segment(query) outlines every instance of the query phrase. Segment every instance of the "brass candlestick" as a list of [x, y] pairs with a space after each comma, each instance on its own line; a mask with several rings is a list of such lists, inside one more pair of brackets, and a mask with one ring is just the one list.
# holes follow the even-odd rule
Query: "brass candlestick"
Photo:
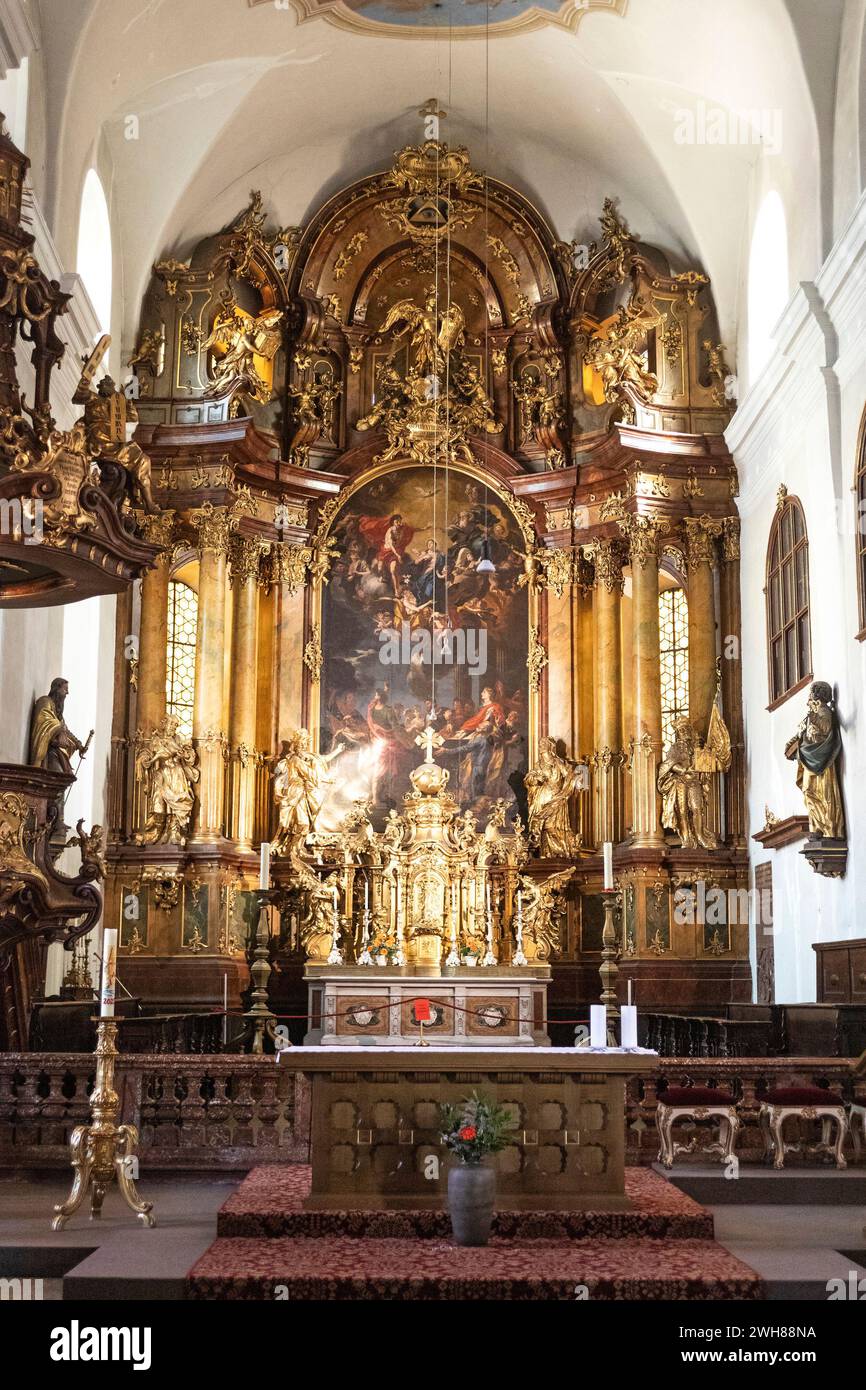
[[70, 1139], [71, 1159], [74, 1175], [71, 1192], [66, 1202], [55, 1205], [52, 1229], [58, 1232], [82, 1204], [89, 1190], [91, 1195], [91, 1220], [100, 1218], [104, 1196], [112, 1178], [116, 1177], [121, 1196], [145, 1227], [154, 1227], [153, 1203], [140, 1200], [135, 1185], [137, 1160], [136, 1153], [139, 1138], [137, 1128], [130, 1124], [116, 1125], [120, 1099], [114, 1088], [117, 1024], [113, 1018], [100, 1018], [97, 1022], [96, 1067], [95, 1083], [90, 1097], [91, 1123], [75, 1126]]
[[276, 1018], [268, 1005], [268, 984], [272, 969], [269, 957], [270, 951], [270, 930], [269, 905], [273, 899], [273, 890], [260, 888], [257, 892], [259, 903], [259, 911], [253, 956], [250, 972], [253, 986], [250, 997], [250, 1008], [244, 1015], [247, 1026], [247, 1035], [251, 1037], [251, 1054], [260, 1056], [264, 1051], [264, 1042], [266, 1035], [273, 1040]]
[[609, 1019], [618, 1019], [619, 1013], [616, 985], [619, 970], [616, 959], [617, 955], [617, 941], [614, 914], [616, 903], [616, 889], [605, 889], [604, 894], [604, 924], [602, 938], [602, 960], [599, 970], [602, 986], [600, 1002], [606, 1006]]

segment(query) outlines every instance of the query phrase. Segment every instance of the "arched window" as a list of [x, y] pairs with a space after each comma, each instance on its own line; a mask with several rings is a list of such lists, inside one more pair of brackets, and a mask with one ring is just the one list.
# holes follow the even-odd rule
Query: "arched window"
[[95, 169], [88, 170], [83, 187], [80, 213], [77, 256], [77, 271], [83, 280], [99, 321], [102, 332], [109, 333], [111, 325], [112, 291], [112, 248], [110, 218], [102, 183]]
[[804, 514], [800, 502], [795, 498], [783, 494], [771, 530], [768, 551], [766, 589], [770, 706], [775, 706], [811, 679], [811, 647], [809, 601], [808, 546]]
[[772, 332], [789, 298], [788, 245], [785, 211], [780, 195], [772, 189], [764, 198], [755, 221], [751, 244], [748, 275], [748, 359], [750, 380], [754, 381], [771, 356], [774, 348]]
[[859, 616], [859, 638], [866, 638], [866, 414], [864, 414], [860, 432], [855, 480], [855, 525]]
[[195, 657], [197, 622], [197, 595], [194, 589], [180, 581], [171, 581], [169, 585], [168, 610], [168, 631], [166, 677], [166, 711], [179, 719], [178, 733], [185, 739], [192, 738], [192, 722], [195, 686]]
[[688, 601], [682, 587], [669, 587], [659, 593], [659, 621], [662, 729], [663, 745], [666, 749], [673, 741], [673, 726], [676, 719], [689, 716], [689, 656], [688, 633]]

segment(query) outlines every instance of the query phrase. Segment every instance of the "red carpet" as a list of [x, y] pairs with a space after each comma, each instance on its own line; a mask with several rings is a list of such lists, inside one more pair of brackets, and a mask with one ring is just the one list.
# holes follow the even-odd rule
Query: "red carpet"
[[714, 1243], [711, 1215], [656, 1174], [645, 1169], [627, 1170], [627, 1191], [634, 1205], [630, 1212], [497, 1212], [492, 1243], [481, 1250], [453, 1246], [447, 1212], [303, 1212], [301, 1202], [309, 1187], [309, 1170], [301, 1166], [273, 1165], [253, 1170], [219, 1213], [219, 1236], [188, 1275], [189, 1298], [203, 1300], [476, 1300], [675, 1299], [680, 1300], [761, 1299], [764, 1287], [755, 1272]]

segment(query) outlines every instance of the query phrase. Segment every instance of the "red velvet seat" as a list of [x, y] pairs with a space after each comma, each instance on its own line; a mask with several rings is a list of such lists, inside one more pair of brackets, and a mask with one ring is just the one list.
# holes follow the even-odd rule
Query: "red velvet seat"
[[657, 1096], [659, 1103], [672, 1107], [693, 1105], [697, 1106], [716, 1105], [730, 1105], [735, 1103], [732, 1094], [724, 1089], [699, 1086], [691, 1087], [669, 1087]]
[[842, 1107], [844, 1102], [842, 1097], [826, 1088], [805, 1086], [772, 1089], [757, 1099], [764, 1103], [780, 1106], [831, 1106]]

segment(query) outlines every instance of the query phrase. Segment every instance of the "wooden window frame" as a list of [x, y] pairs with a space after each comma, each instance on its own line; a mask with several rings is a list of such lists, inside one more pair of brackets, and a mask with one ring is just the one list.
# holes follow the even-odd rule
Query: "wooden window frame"
[[[771, 528], [767, 546], [764, 589], [769, 703], [767, 709], [773, 711], [808, 685], [812, 678], [811, 596], [809, 572], [809, 546], [805, 512], [800, 499], [793, 495], [788, 495], [777, 509]], [[808, 653], [805, 672], [799, 675], [778, 694], [775, 694], [773, 645], [780, 637], [783, 643], [781, 660], [785, 663], [784, 642], [787, 632], [793, 630], [795, 646], [795, 668], [799, 672], [802, 665], [799, 637], [800, 624], [805, 617], [808, 645]], [[784, 579], [787, 573], [796, 578], [797, 557], [802, 552], [802, 561], [805, 586], [805, 603], [799, 608], [791, 611], [786, 617], [784, 603]], [[784, 518], [799, 513], [802, 529], [802, 538], [792, 543], [790, 549], [783, 554], [781, 532]], [[779, 578], [779, 629], [773, 631], [771, 615], [771, 584], [777, 574]], [[779, 558], [775, 567], [771, 567], [772, 556], [778, 539]], [[785, 666], [783, 671], [786, 681], [791, 674]]]

